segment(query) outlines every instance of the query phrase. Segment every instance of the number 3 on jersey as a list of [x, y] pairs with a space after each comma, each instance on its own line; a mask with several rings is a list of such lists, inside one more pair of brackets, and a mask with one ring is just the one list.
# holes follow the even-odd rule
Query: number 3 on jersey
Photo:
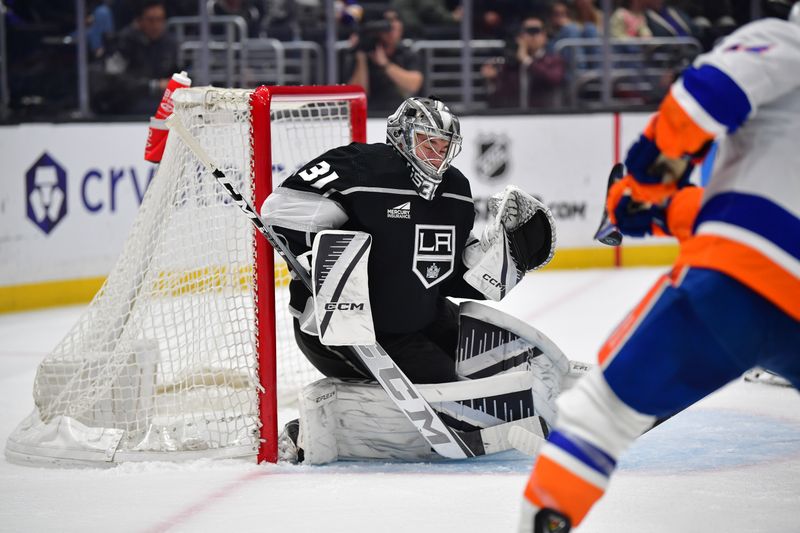
[[339, 177], [335, 171], [331, 171], [329, 163], [322, 161], [312, 167], [310, 167], [297, 173], [304, 181], [309, 182], [311, 186], [320, 189], [326, 185]]

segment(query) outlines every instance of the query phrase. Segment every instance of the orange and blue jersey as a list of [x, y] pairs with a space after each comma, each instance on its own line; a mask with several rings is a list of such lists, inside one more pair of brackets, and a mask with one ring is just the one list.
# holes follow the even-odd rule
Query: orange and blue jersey
[[661, 106], [651, 133], [659, 149], [669, 158], [695, 154], [714, 138], [720, 139], [714, 172], [694, 223], [693, 237], [683, 243], [677, 264], [712, 269], [725, 273], [759, 293], [796, 319], [800, 319], [800, 143], [800, 28], [776, 19], [765, 19], [746, 26], [729, 36], [712, 51], [699, 57], [673, 86]]
[[664, 276], [607, 340], [599, 353], [600, 365], [558, 398], [558, 421], [536, 463], [524, 493], [528, 508], [550, 507], [565, 514], [577, 526], [603, 494], [617, 459], [632, 442], [658, 418], [672, 415], [758, 365], [781, 374], [800, 389], [800, 251], [800, 59], [800, 26], [767, 18], [741, 27], [708, 54], [701, 55], [671, 89], [644, 135], [669, 158], [697, 155], [712, 140], [719, 142], [713, 174], [705, 189], [683, 188], [671, 193], [667, 216], [670, 231], [683, 239], [679, 259], [670, 274]]

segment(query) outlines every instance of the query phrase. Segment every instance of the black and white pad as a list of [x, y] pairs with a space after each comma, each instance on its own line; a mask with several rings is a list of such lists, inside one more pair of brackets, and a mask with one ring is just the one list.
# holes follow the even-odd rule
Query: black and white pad
[[555, 400], [563, 388], [564, 382], [570, 371], [570, 362], [556, 344], [536, 328], [496, 309], [470, 300], [460, 305], [458, 343], [456, 358], [456, 371], [459, 376], [469, 379], [474, 379], [523, 370], [531, 370], [534, 379], [533, 398], [537, 411], [551, 426], [555, 418]]
[[[362, 460], [366, 459], [412, 461], [425, 461], [440, 458], [422, 436], [416, 427], [388, 396], [386, 391], [377, 383], [325, 378], [305, 387], [299, 397], [299, 430], [298, 445], [304, 452], [304, 464], [323, 464], [338, 460]], [[451, 427], [479, 434], [486, 454], [509, 450], [512, 444], [506, 438], [511, 427], [520, 426], [543, 438], [547, 434], [532, 396], [534, 380], [529, 371], [519, 371], [480, 379], [437, 384], [422, 384], [417, 386], [420, 393]]]

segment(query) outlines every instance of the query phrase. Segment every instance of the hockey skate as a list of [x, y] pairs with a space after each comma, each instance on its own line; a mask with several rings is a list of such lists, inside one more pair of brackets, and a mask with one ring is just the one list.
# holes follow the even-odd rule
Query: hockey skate
[[534, 533], [568, 533], [571, 529], [571, 524], [569, 518], [562, 514], [554, 510], [547, 508], [543, 508], [536, 513], [534, 520]]
[[299, 433], [299, 419], [294, 419], [286, 424], [278, 439], [278, 462], [296, 464], [303, 461], [303, 451], [297, 444]]
[[518, 528], [518, 533], [569, 533], [571, 530], [571, 522], [569, 518], [563, 514], [550, 508], [538, 508], [525, 499], [522, 506]]

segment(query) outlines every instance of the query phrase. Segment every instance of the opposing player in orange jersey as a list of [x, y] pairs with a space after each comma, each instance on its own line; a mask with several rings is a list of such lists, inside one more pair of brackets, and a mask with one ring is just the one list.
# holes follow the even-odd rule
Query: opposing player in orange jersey
[[[518, 531], [562, 533], [581, 523], [594, 504], [602, 497], [620, 454], [659, 417], [671, 416], [758, 365], [780, 374], [800, 389], [800, 75], [800, 4], [795, 4], [789, 20], [765, 19], [748, 24], [724, 39], [713, 51], [699, 56], [674, 84], [640, 139], [630, 147], [626, 160], [629, 174], [609, 190], [608, 212], [620, 231], [627, 235], [672, 234], [681, 239], [680, 254], [670, 273], [664, 276], [616, 329], [599, 352], [599, 365], [559, 398], [557, 423], [536, 462], [525, 490]], [[678, 166], [666, 173], [664, 163], [701, 158], [710, 142], [716, 139], [720, 145], [711, 180], [705, 190], [684, 186], [686, 172]]]

